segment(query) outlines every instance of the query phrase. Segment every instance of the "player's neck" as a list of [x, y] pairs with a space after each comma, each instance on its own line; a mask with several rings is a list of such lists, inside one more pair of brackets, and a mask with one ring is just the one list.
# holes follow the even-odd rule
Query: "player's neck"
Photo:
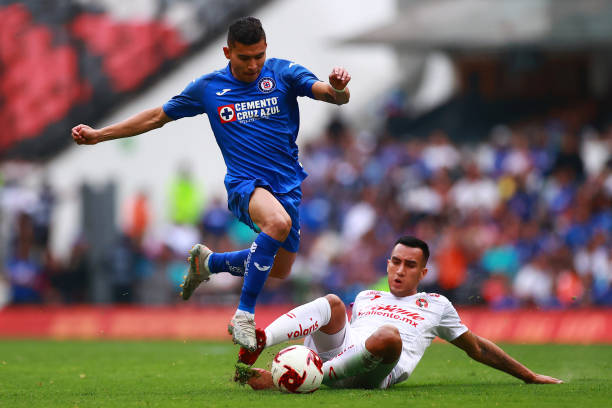
[[259, 77], [261, 75], [261, 71], [260, 73], [257, 77], [257, 78], [250, 80], [246, 80], [245, 78], [241, 78], [239, 77], [241, 76], [237, 75], [232, 66], [231, 63], [228, 63], [231, 76], [236, 80], [243, 83], [247, 84], [255, 82]]

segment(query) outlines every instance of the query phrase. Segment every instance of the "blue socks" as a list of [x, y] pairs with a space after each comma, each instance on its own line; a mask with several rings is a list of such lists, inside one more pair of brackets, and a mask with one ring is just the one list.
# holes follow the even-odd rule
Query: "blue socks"
[[223, 272], [228, 272], [232, 275], [241, 277], [244, 276], [245, 270], [246, 260], [250, 251], [248, 248], [240, 251], [217, 253], [213, 252], [208, 259], [208, 265], [209, 269], [212, 274]]
[[223, 272], [228, 272], [235, 276], [244, 276], [244, 281], [238, 309], [254, 313], [254, 309], [257, 297], [261, 291], [274, 262], [274, 258], [282, 243], [274, 239], [265, 233], [261, 232], [255, 240], [250, 249], [246, 249], [232, 252], [218, 253], [213, 252], [208, 259], [208, 268], [212, 274]]
[[262, 289], [274, 262], [274, 258], [282, 243], [262, 232], [257, 237], [251, 247], [246, 262], [246, 266], [243, 285], [238, 310], [246, 311], [250, 313], [254, 313], [256, 299]]

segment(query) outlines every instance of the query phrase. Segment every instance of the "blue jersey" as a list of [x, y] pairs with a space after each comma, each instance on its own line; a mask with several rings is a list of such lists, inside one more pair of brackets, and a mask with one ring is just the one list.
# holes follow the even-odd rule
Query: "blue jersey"
[[318, 79], [313, 73], [298, 64], [283, 59], [267, 59], [258, 79], [250, 83], [239, 81], [232, 75], [229, 63], [225, 68], [205, 75], [193, 81], [186, 87], [184, 91], [164, 104], [163, 110], [170, 118], [175, 119], [206, 113], [227, 167], [226, 186], [237, 179], [258, 179], [269, 185], [273, 192], [286, 193], [300, 185], [306, 174], [298, 160], [298, 148], [296, 142], [299, 126], [299, 110], [297, 100], [297, 96], [307, 96], [313, 98], [312, 86]]

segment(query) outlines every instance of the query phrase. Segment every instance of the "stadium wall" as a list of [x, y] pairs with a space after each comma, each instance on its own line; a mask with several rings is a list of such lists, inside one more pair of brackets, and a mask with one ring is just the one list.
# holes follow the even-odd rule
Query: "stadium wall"
[[[121, 339], [225, 340], [231, 339], [227, 333], [227, 323], [235, 310], [228, 306], [192, 307], [173, 306], [161, 307], [121, 307], [117, 306], [99, 307], [86, 306], [70, 307], [28, 307], [11, 307], [0, 310], [0, 338], [37, 338], [93, 340], [98, 339], [116, 340]], [[463, 322], [475, 333], [497, 342], [518, 343], [555, 343], [588, 344], [599, 343], [612, 344], [612, 309], [581, 309], [556, 311], [517, 310], [497, 311], [470, 308], [458, 310]], [[257, 318], [258, 325], [262, 327], [267, 325], [283, 311], [292, 308], [287, 306], [258, 306]]]

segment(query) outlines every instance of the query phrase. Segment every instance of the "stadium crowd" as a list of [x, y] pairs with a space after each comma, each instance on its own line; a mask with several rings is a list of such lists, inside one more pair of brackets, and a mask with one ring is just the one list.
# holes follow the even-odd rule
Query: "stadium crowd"
[[[333, 119], [322, 136], [301, 146], [301, 160], [309, 175], [303, 184], [301, 247], [291, 276], [285, 281], [269, 280], [260, 302], [299, 303], [332, 291], [348, 302], [363, 288], [386, 286], [385, 268], [389, 243], [402, 234], [411, 233], [427, 241], [433, 251], [422, 290], [442, 293], [459, 305], [486, 304], [495, 308], [535, 307], [554, 308], [612, 305], [612, 126], [591, 127], [580, 108], [561, 110], [530, 121], [492, 128], [488, 139], [469, 144], [455, 142], [442, 131], [432, 132], [428, 138], [404, 137], [356, 131], [339, 119]], [[178, 287], [186, 268], [184, 247], [200, 240], [218, 252], [240, 249], [253, 240], [252, 232], [234, 219], [220, 197], [204, 201], [199, 184], [183, 170], [169, 189], [168, 198], [173, 207], [169, 217], [173, 225], [162, 241], [156, 243], [150, 233], [147, 197], [143, 193], [121, 206], [128, 215], [114, 247], [108, 251], [107, 264], [114, 302], [163, 304], [179, 302]], [[55, 196], [47, 183], [37, 192], [28, 191], [15, 180], [6, 180], [0, 189], [0, 204], [5, 227], [4, 266], [0, 286], [11, 303], [78, 303], [91, 301], [87, 256], [88, 242], [77, 240], [67, 261], [58, 262], [48, 247]], [[228, 274], [219, 274], [194, 294], [197, 303], [234, 302], [242, 281]]]

